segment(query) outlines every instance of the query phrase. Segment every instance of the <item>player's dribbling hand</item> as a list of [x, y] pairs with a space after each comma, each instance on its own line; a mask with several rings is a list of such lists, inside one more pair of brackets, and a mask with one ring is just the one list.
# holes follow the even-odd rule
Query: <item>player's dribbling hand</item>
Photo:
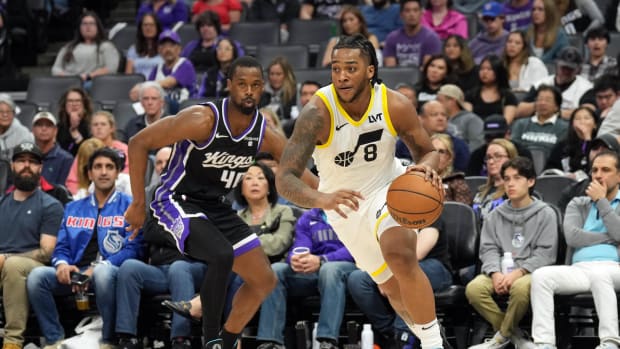
[[134, 202], [132, 202], [126, 211], [124, 216], [126, 222], [130, 225], [125, 229], [129, 232], [131, 232], [129, 239], [130, 241], [135, 239], [139, 232], [145, 220], [145, 209], [144, 205], [140, 205]]
[[[335, 210], [338, 214], [344, 218], [348, 217], [343, 209], [348, 208], [352, 210], [357, 211], [359, 207], [359, 201], [364, 199], [360, 192], [355, 191], [351, 190], [342, 189], [332, 193], [328, 193], [324, 194], [319, 204], [319, 208], [326, 210]], [[345, 207], [341, 207], [342, 204]]]
[[412, 165], [407, 167], [407, 172], [414, 171], [424, 173], [426, 181], [431, 181], [435, 187], [442, 192], [444, 191], [441, 176], [433, 168], [428, 165], [424, 164], [418, 164]]

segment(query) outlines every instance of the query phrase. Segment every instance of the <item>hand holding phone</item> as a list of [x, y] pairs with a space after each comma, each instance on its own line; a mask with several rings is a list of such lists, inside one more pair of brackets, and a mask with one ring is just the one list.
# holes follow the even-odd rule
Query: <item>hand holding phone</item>
[[90, 280], [90, 276], [81, 273], [75, 272], [71, 272], [70, 274], [71, 280], [71, 284], [74, 285], [83, 286], [87, 284]]

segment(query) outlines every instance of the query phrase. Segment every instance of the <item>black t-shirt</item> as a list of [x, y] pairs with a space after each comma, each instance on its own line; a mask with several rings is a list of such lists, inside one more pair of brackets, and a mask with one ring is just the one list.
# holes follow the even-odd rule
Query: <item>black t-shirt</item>
[[215, 45], [208, 47], [203, 47], [200, 43], [190, 54], [188, 58], [192, 63], [194, 65], [194, 69], [198, 72], [204, 72], [211, 68], [217, 65]]
[[[88, 244], [85, 249], [81, 259], [76, 265], [79, 267], [89, 266], [92, 262], [96, 260], [99, 250], [97, 234], [97, 225], [96, 223], [91, 236]], [[99, 208], [95, 222], [97, 222], [102, 208]]]
[[309, 4], [314, 6], [313, 18], [331, 18], [336, 19], [341, 10], [342, 6], [346, 4], [357, 6], [359, 2], [356, 0], [303, 0], [303, 4]]
[[489, 115], [495, 114], [504, 115], [503, 108], [510, 105], [517, 107], [518, 101], [515, 95], [511, 92], [507, 90], [500, 91], [500, 99], [489, 103], [482, 100], [480, 93], [481, 89], [477, 89], [467, 95], [466, 100], [472, 103], [473, 109], [473, 113], [479, 116], [484, 120]]

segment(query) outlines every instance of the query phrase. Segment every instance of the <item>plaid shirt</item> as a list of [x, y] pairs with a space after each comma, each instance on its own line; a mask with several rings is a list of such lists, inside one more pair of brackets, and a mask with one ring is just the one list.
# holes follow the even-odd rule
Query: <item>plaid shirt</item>
[[593, 65], [588, 62], [583, 64], [582, 66], [580, 75], [585, 78], [592, 82], [600, 77], [606, 73], [616, 68], [617, 64], [617, 59], [609, 56], [604, 56], [603, 60], [596, 66]]

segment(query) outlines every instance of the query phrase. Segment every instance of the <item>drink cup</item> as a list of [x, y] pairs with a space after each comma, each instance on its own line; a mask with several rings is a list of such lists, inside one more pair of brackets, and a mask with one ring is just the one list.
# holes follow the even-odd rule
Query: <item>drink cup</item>
[[89, 310], [90, 309], [89, 304], [89, 297], [87, 293], [85, 292], [77, 292], [75, 295], [76, 306], [78, 310], [83, 311]]
[[300, 246], [299, 247], [295, 247], [292, 252], [293, 252], [294, 255], [302, 256], [305, 255], [310, 254], [310, 250], [308, 247]]

